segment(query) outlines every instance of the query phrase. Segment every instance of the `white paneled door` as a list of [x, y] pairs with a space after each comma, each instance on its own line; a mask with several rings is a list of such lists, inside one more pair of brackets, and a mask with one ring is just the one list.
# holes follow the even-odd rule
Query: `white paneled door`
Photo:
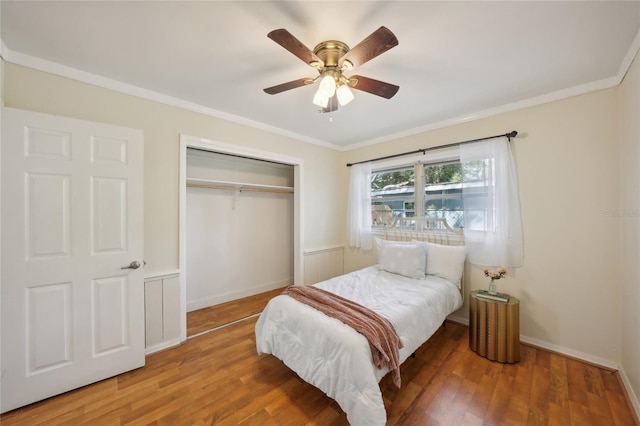
[[6, 108], [2, 112], [1, 178], [1, 251], [1, 412], [7, 411], [144, 365], [143, 204], [143, 136], [142, 131]]

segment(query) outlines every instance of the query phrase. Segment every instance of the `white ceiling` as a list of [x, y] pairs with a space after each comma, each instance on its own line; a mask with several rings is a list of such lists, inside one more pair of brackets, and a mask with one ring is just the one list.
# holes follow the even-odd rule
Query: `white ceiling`
[[[518, 106], [614, 85], [620, 81], [639, 43], [640, 1], [429, 2], [425, 1], [252, 1], [105, 1], [1, 1], [3, 56], [7, 61], [36, 67], [178, 105], [339, 149], [360, 146]], [[397, 95], [389, 100], [356, 90], [354, 102], [331, 114], [320, 114], [311, 102], [315, 87], [303, 87], [271, 96], [261, 89], [302, 77], [315, 77], [318, 73], [266, 36], [272, 29], [285, 28], [312, 50], [321, 40], [338, 39], [353, 47], [383, 24], [396, 34], [399, 45], [353, 71], [359, 74], [401, 86]]]

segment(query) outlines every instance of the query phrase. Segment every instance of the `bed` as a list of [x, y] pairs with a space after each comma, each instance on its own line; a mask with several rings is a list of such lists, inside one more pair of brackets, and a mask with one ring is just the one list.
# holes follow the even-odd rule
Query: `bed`
[[[462, 306], [464, 290], [462, 275], [465, 257], [465, 248], [461, 231], [452, 229], [441, 219], [419, 218], [397, 218], [384, 229], [384, 238], [375, 238], [378, 264], [315, 284], [313, 286], [334, 293], [370, 309], [391, 322], [402, 343], [398, 358], [401, 364], [434, 334], [444, 322], [447, 316]], [[387, 420], [379, 382], [390, 370], [386, 368], [379, 369], [374, 365], [370, 345], [364, 336], [342, 322], [286, 295], [280, 295], [270, 300], [256, 323], [256, 345], [259, 354], [272, 354], [281, 360], [304, 380], [320, 389], [336, 401], [345, 412], [351, 425], [384, 425]]]

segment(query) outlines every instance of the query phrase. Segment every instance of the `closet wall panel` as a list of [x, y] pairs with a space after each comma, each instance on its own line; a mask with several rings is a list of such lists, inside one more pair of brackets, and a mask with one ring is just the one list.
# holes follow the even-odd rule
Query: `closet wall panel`
[[179, 299], [180, 289], [179, 276], [176, 272], [166, 274], [145, 277], [145, 317], [146, 355], [176, 345], [180, 343], [180, 312]]
[[[186, 197], [186, 225], [187, 243], [186, 252], [187, 311], [192, 311], [236, 299], [286, 286], [293, 283], [293, 194], [266, 191], [262, 192], [193, 187], [188, 187]], [[192, 178], [251, 184], [286, 186], [293, 186], [293, 168], [289, 166], [216, 154], [195, 152], [187, 156], [187, 177]]]

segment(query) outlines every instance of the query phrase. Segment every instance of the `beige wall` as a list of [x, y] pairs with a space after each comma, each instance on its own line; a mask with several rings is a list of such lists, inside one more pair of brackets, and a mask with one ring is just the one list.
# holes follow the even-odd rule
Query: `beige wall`
[[[620, 197], [618, 222], [621, 236], [620, 251], [621, 293], [621, 328], [622, 340], [621, 365], [636, 396], [636, 404], [640, 395], [640, 231], [640, 58], [637, 54], [635, 60], [620, 87], [620, 133], [621, 137], [620, 162]], [[636, 410], [640, 413], [640, 407], [636, 405]]]
[[[636, 393], [640, 393], [639, 292], [640, 271], [639, 254], [640, 228], [637, 217], [619, 217], [619, 211], [640, 212], [638, 163], [640, 148], [638, 121], [639, 66], [637, 60], [622, 86], [525, 109], [342, 153], [270, 133], [11, 64], [6, 64], [4, 70], [4, 101], [7, 106], [144, 129], [145, 135], [145, 247], [149, 273], [178, 269], [178, 153], [180, 133], [304, 158], [304, 250], [343, 244], [346, 239], [345, 218], [348, 172], [347, 163], [377, 156], [517, 130], [520, 134], [513, 142], [519, 172], [525, 243], [525, 265], [499, 284], [501, 289], [521, 299], [521, 331], [524, 339], [597, 362], [622, 364]], [[347, 248], [345, 252], [344, 272], [374, 263], [374, 255]], [[486, 288], [487, 281], [478, 268], [468, 266], [466, 272], [468, 289]], [[465, 319], [468, 314], [464, 308], [455, 315]]]
[[145, 255], [147, 274], [161, 273], [178, 269], [178, 218], [179, 134], [184, 134], [286, 155], [303, 159], [304, 202], [303, 209], [304, 233], [303, 250], [342, 244], [342, 206], [336, 200], [335, 191], [339, 182], [337, 176], [337, 153], [333, 150], [197, 113], [147, 100], [9, 63], [5, 63], [5, 106], [142, 129], [145, 137], [144, 177], [145, 193]]
[[[499, 284], [499, 288], [521, 299], [521, 331], [524, 340], [569, 352], [596, 361], [620, 362], [621, 343], [620, 324], [619, 220], [607, 214], [619, 206], [618, 90], [610, 89], [429, 132], [341, 154], [343, 188], [348, 184], [345, 163], [378, 156], [518, 130], [519, 136], [511, 142], [518, 166], [525, 245], [525, 264]], [[373, 256], [349, 248], [346, 252], [345, 270], [349, 271], [374, 262]], [[487, 288], [488, 283], [478, 267], [466, 266], [467, 289]], [[455, 315], [467, 319], [466, 307]]]

